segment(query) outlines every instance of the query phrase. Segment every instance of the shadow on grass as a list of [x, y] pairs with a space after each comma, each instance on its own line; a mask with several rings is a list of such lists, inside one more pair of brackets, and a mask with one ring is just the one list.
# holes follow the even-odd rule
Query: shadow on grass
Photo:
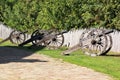
[[[32, 54], [34, 54], [36, 50], [38, 50], [37, 48], [36, 50], [33, 51], [25, 50], [25, 49], [29, 49], [27, 47], [23, 47], [24, 49], [22, 49], [22, 47], [17, 47], [17, 46], [0, 46], [0, 64], [10, 63], [9, 62], [49, 62], [45, 60], [40, 60], [40, 59], [24, 59], [25, 57], [31, 56]], [[43, 48], [41, 47], [41, 48], [39, 48], [39, 50], [45, 48], [43, 47]]]
[[108, 54], [105, 55], [100, 55], [102, 56], [115, 57], [120, 57], [120, 53], [118, 52], [110, 52], [112, 51], [106, 53]]
[[108, 55], [104, 55], [107, 56], [116, 57], [120, 57], [120, 54], [110, 54]]

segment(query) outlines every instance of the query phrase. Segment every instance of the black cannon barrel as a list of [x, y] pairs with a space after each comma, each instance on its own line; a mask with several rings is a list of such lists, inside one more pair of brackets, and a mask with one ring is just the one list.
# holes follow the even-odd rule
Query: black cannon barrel
[[24, 45], [29, 43], [42, 37], [43, 36], [36, 35], [38, 36], [34, 36], [22, 43], [17, 46], [24, 46]]
[[65, 30], [61, 32], [57, 34], [55, 35], [58, 35], [63, 34], [68, 32], [69, 31]]
[[[102, 37], [104, 35], [110, 34], [111, 33], [115, 31], [113, 30], [105, 30], [104, 32], [97, 35], [95, 36]], [[91, 34], [93, 35], [86, 37], [88, 38], [83, 38], [82, 40], [84, 41], [91, 38], [91, 36], [95, 35], [96, 34]]]
[[18, 46], [22, 46], [31, 42], [33, 40], [31, 38], [26, 41], [18, 45]]
[[65, 30], [60, 33], [64, 34], [62, 33], [67, 33], [69, 31]]
[[[106, 35], [111, 33], [115, 31], [113, 30], [105, 30], [104, 33]], [[100, 37], [104, 35], [102, 33], [98, 35], [100, 36]]]
[[21, 32], [21, 35], [23, 33], [27, 33], [29, 31], [23, 31], [25, 32]]
[[109, 34], [115, 31], [113, 30], [107, 30], [106, 29], [105, 34]]

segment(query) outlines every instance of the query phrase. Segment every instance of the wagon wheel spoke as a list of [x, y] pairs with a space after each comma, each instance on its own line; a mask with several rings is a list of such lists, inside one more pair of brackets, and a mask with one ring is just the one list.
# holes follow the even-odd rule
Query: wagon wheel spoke
[[95, 52], [99, 51], [97, 50], [102, 51], [98, 49], [99, 44], [98, 46], [97, 44], [96, 47]]
[[20, 44], [24, 42], [25, 40], [24, 41], [24, 36], [22, 36], [20, 35], [18, 39], [16, 38], [18, 40], [18, 44]]
[[16, 38], [12, 38], [12, 43], [17, 44], [17, 42]]
[[21, 43], [25, 41], [25, 34], [20, 34], [19, 37], [18, 41], [19, 39], [21, 42]]
[[[25, 41], [26, 37], [25, 34], [19, 31], [12, 31], [10, 35], [10, 41], [15, 44], [19, 44]], [[23, 40], [20, 40], [21, 39]]]
[[18, 40], [18, 44], [22, 43], [24, 41], [20, 39]]
[[[80, 39], [80, 44], [83, 51], [83, 52], [87, 53], [85, 52], [89, 53], [89, 55], [95, 54], [96, 55], [100, 55], [105, 51], [107, 44], [106, 45], [107, 40], [105, 35], [101, 29], [90, 29], [92, 30], [87, 30], [84, 32], [83, 33]], [[84, 50], [83, 48], [85, 43], [86, 46], [85, 42], [87, 42], [88, 43], [86, 48]], [[101, 34], [102, 34], [102, 36], [98, 36]]]
[[32, 43], [34, 45], [41, 46], [45, 46], [47, 44], [44, 42], [39, 41], [43, 38], [43, 34], [45, 34], [40, 30], [36, 30], [32, 33], [31, 38], [34, 38], [35, 36], [39, 36], [39, 39], [33, 40]]
[[[50, 45], [49, 43], [48, 48], [55, 48], [53, 49], [58, 48], [62, 46], [64, 41], [64, 37], [63, 34], [59, 34], [61, 35], [57, 35], [52, 39], [51, 40]], [[55, 32], [54, 34], [56, 34]]]
[[17, 39], [17, 44], [19, 44], [19, 40], [17, 38], [16, 41]]

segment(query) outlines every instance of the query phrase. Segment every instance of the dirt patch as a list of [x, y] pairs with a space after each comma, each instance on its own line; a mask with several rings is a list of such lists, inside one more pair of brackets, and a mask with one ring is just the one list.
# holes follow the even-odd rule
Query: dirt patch
[[35, 54], [31, 52], [26, 51], [18, 49], [5, 47], [0, 47], [0, 80], [111, 80], [111, 78], [104, 74], [97, 72], [93, 71], [95, 70], [87, 69], [89, 68], [79, 66], [65, 62], [62, 61], [57, 59], [54, 59], [45, 55], [40, 54]]

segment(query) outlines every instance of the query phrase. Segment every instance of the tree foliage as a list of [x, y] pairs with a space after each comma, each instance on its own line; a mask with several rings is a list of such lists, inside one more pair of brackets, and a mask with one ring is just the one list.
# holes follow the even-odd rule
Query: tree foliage
[[13, 28], [21, 30], [25, 30], [27, 29], [30, 31], [32, 31], [38, 28], [45, 29], [53, 28], [53, 27], [61, 29], [81, 28], [98, 27], [103, 27], [116, 29], [120, 29], [120, 0], [0, 0], [0, 21], [9, 26]]

